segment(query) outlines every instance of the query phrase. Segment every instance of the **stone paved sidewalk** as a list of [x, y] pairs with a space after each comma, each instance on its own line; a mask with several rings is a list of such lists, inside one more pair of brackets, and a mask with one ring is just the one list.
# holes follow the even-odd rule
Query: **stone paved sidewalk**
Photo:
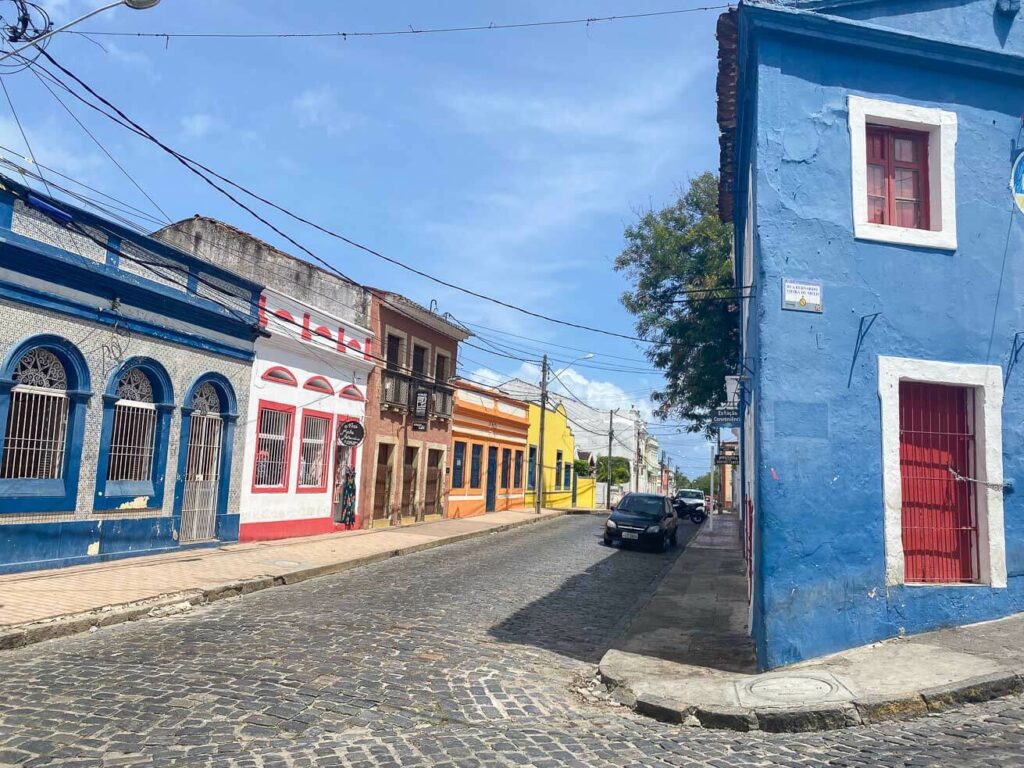
[[792, 731], [823, 730], [921, 715], [1024, 691], [1024, 613], [1001, 620], [881, 642], [757, 675], [747, 625], [747, 591], [737, 517], [730, 515], [715, 516], [678, 560], [618, 643], [601, 658], [601, 677], [640, 712], [668, 721], [741, 730]]
[[362, 530], [296, 539], [230, 545], [58, 569], [0, 576], [0, 650], [151, 615], [166, 615], [184, 607], [291, 583], [412, 552], [564, 516], [564, 510], [543, 510], [539, 516], [530, 511], [497, 512], [477, 517], [438, 521], [384, 530]]

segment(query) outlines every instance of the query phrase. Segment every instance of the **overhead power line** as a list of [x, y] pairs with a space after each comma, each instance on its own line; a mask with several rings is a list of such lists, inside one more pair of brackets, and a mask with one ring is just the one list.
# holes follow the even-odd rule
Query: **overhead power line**
[[40, 67], [76, 98], [114, 122], [141, 136], [169, 154], [187, 169], [273, 231], [336, 274], [351, 283], [359, 284], [288, 235], [203, 173], [208, 173], [215, 178], [293, 219], [342, 242], [435, 283], [523, 314], [557, 324], [604, 335], [655, 345], [662, 345], [666, 343], [564, 320], [540, 313], [459, 285], [435, 276], [395, 258], [386, 255], [306, 218], [266, 198], [170, 147], [130, 118], [121, 110], [98, 93], [76, 75], [58, 62], [45, 50], [41, 55], [97, 100], [116, 113], [117, 118], [87, 100], [50, 72]]
[[348, 31], [292, 32], [176, 32], [89, 30], [75, 32], [82, 35], [174, 39], [281, 39], [304, 38], [338, 38], [342, 39], [366, 37], [393, 37], [487, 31], [493, 31], [594, 24], [617, 21], [635, 20], [728, 9], [732, 8], [731, 3], [640, 13], [512, 23], [421, 28], [410, 25], [404, 28], [386, 30]]

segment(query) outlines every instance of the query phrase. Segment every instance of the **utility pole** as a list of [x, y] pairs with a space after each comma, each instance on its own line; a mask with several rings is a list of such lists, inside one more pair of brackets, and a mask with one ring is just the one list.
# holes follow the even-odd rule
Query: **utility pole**
[[538, 444], [538, 453], [536, 465], [536, 478], [535, 513], [540, 515], [544, 490], [543, 486], [544, 472], [544, 452], [545, 420], [548, 394], [547, 390], [548, 382], [548, 359], [545, 353], [542, 360], [540, 414]]
[[710, 509], [708, 510], [709, 530], [713, 530], [714, 522], [715, 500], [715, 445], [711, 446], [711, 468], [709, 488], [710, 494]]
[[612, 480], [612, 455], [614, 432], [613, 419], [615, 410], [610, 410], [609, 415], [608, 451], [606, 463], [606, 483], [607, 487], [606, 498], [606, 505], [609, 510], [612, 508], [611, 496]]
[[[641, 450], [640, 446], [641, 440], [641, 430], [638, 417], [634, 420], [635, 428], [635, 440], [636, 446], [635, 463], [635, 469], [634, 490], [639, 493], [640, 489], [639, 483], [640, 481], [641, 457]], [[643, 470], [646, 471], [646, 463]]]

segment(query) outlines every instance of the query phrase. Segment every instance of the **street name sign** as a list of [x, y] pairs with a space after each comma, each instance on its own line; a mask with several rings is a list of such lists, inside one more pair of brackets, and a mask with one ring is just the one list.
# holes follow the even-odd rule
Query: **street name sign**
[[819, 313], [823, 313], [823, 290], [820, 282], [802, 282], [783, 278], [782, 285], [782, 308], [786, 310]]

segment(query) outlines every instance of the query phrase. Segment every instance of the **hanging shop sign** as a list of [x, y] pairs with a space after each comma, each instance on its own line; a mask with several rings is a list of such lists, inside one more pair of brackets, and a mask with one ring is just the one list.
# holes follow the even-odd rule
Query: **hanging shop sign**
[[739, 466], [739, 454], [728, 454], [724, 453], [716, 456], [715, 461], [716, 465], [723, 466], [728, 465]]
[[782, 283], [782, 309], [786, 310], [819, 313], [823, 313], [823, 291], [821, 282], [802, 282], [783, 278]]
[[365, 431], [363, 425], [356, 421], [346, 421], [339, 426], [338, 433], [338, 445], [345, 447], [355, 447], [361, 444], [365, 436]]
[[739, 408], [738, 404], [726, 404], [728, 405], [719, 406], [715, 411], [711, 419], [711, 426], [714, 428], [728, 428], [740, 426]]
[[426, 431], [429, 407], [430, 391], [426, 389], [418, 389], [414, 391], [413, 410], [413, 431]]
[[1012, 166], [1010, 184], [1015, 203], [1020, 210], [1024, 212], [1024, 153], [1021, 153], [1016, 159]]

